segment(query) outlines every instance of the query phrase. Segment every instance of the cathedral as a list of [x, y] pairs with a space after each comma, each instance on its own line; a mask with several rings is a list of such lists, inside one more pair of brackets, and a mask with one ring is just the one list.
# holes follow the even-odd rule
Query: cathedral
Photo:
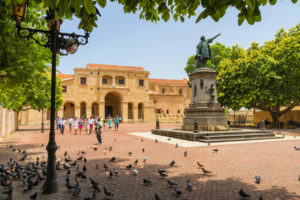
[[[74, 68], [74, 74], [57, 74], [62, 80], [62, 86], [64, 102], [57, 112], [57, 115], [66, 119], [70, 117], [76, 117], [83, 118], [92, 116], [95, 117], [102, 117], [119, 115], [122, 119], [122, 123], [155, 122], [157, 118], [162, 122], [182, 122], [185, 108], [187, 108], [191, 101], [191, 89], [189, 88], [187, 79], [180, 80], [158, 79], [149, 78], [150, 73], [142, 67], [95, 64], [87, 64], [85, 68]], [[42, 117], [46, 124], [49, 123], [50, 115], [50, 109], [40, 112], [33, 110], [22, 111], [19, 115], [19, 125], [37, 125], [41, 123]]]

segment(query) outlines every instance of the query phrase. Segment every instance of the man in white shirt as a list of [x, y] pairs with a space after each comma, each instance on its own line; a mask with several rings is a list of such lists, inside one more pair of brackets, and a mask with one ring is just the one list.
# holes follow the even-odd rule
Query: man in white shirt
[[71, 117], [70, 116], [68, 120], [69, 126], [70, 133], [72, 130], [73, 118]]

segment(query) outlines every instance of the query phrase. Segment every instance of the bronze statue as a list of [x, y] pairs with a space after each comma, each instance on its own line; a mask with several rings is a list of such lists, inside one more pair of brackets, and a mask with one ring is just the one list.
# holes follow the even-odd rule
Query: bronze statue
[[208, 61], [211, 57], [211, 52], [210, 48], [209, 43], [213, 42], [214, 39], [221, 35], [221, 33], [218, 34], [212, 38], [206, 40], [205, 37], [206, 36], [201, 36], [201, 41], [198, 43], [197, 48], [196, 54], [195, 58], [197, 62], [196, 65], [197, 68], [201, 67], [205, 67], [206, 65], [207, 59]]

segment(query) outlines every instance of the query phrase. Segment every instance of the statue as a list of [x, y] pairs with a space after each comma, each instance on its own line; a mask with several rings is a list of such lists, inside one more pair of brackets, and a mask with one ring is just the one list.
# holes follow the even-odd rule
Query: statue
[[198, 43], [197, 48], [196, 54], [195, 58], [197, 63], [196, 64], [197, 69], [201, 67], [205, 67], [207, 60], [209, 60], [211, 57], [211, 52], [210, 48], [209, 43], [213, 42], [214, 39], [221, 35], [221, 33], [218, 34], [212, 38], [206, 40], [205, 37], [206, 36], [201, 36], [201, 41]]

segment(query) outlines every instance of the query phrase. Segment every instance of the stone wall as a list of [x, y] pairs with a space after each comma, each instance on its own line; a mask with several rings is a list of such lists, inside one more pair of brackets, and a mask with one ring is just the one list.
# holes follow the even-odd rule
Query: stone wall
[[182, 114], [157, 114], [155, 115], [156, 119], [158, 119], [160, 123], [182, 123], [183, 121], [184, 115]]
[[17, 129], [17, 113], [11, 110], [0, 107], [0, 138], [7, 136], [13, 132]]

